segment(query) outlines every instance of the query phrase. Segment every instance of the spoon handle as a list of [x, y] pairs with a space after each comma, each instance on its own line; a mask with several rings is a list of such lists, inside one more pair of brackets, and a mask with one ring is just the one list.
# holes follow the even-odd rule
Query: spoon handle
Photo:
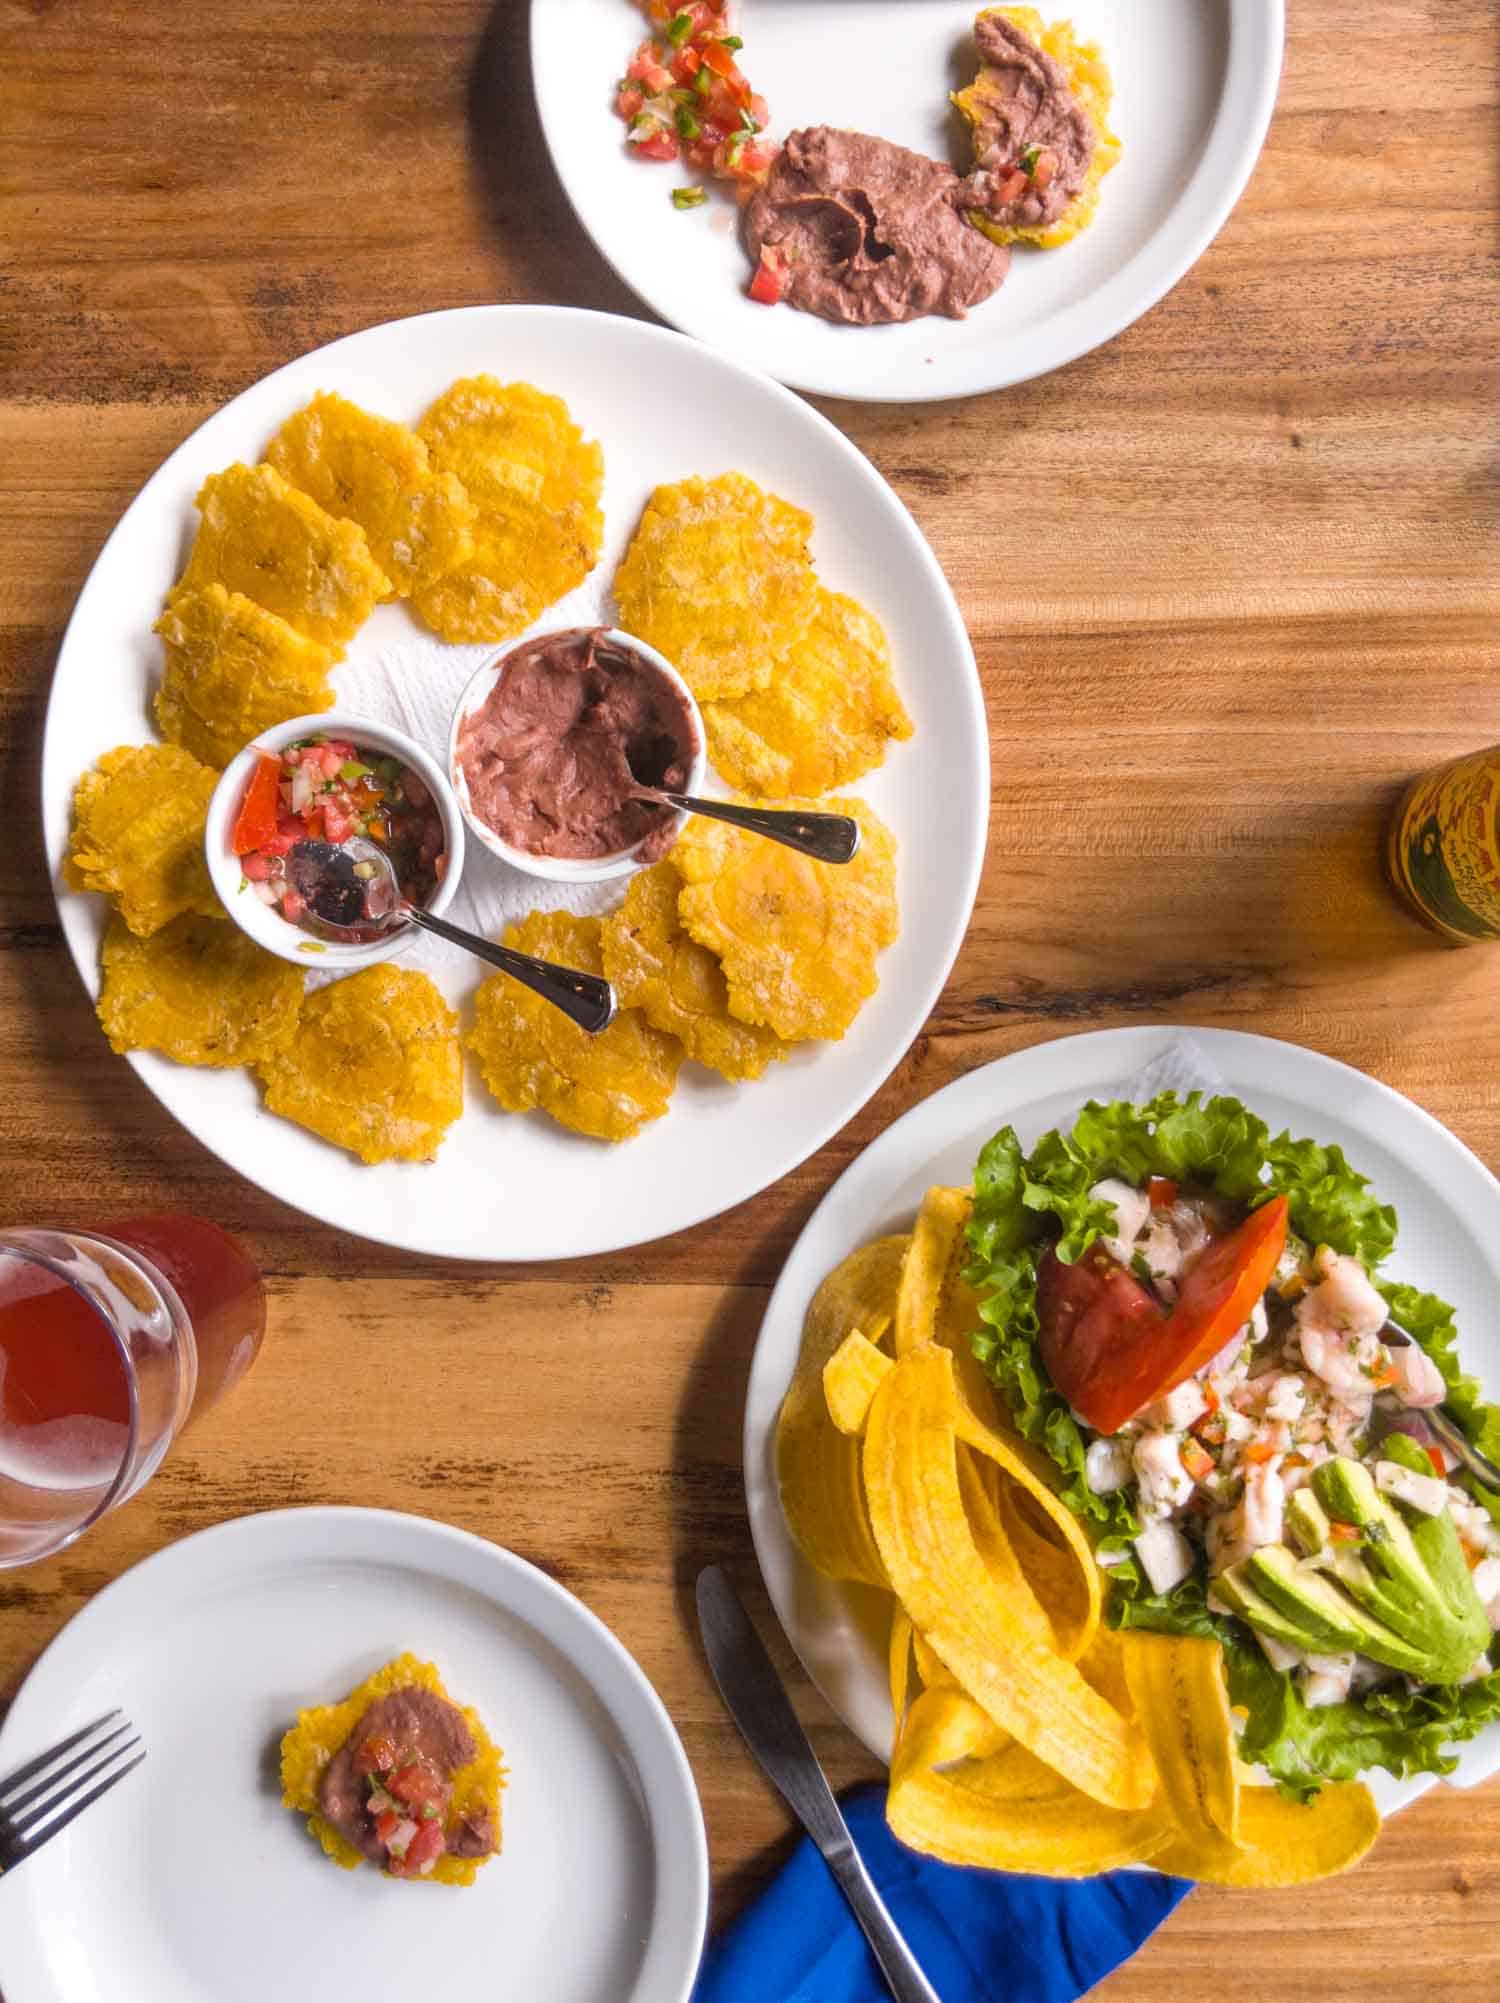
[[846, 864], [854, 859], [860, 844], [859, 823], [851, 817], [837, 814], [751, 807], [729, 802], [665, 792], [660, 796], [681, 810], [713, 818], [763, 836], [828, 864]]
[[407, 906], [404, 914], [419, 927], [465, 949], [516, 979], [567, 1015], [580, 1028], [592, 1035], [608, 1027], [617, 1010], [613, 988], [604, 979], [515, 951], [456, 926], [415, 907]]

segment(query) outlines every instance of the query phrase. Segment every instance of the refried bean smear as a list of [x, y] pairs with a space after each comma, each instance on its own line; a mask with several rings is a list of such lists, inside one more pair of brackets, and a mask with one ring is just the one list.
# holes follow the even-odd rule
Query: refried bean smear
[[685, 788], [701, 741], [690, 703], [676, 683], [644, 653], [600, 628], [575, 628], [538, 636], [510, 652], [488, 696], [460, 725], [454, 750], [472, 813], [510, 847], [539, 856], [594, 860], [633, 850], [642, 864], [660, 860], [675, 839], [678, 818], [672, 809], [639, 796], [642, 785], [672, 791]]

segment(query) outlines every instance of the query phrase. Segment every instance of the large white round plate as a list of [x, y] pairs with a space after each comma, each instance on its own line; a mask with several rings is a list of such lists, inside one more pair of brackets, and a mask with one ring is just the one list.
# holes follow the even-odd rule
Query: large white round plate
[[[1088, 1033], [1023, 1050], [958, 1080], [913, 1109], [866, 1149], [831, 1189], [799, 1237], [772, 1296], [754, 1354], [745, 1418], [744, 1457], [751, 1530], [773, 1604], [807, 1670], [830, 1703], [877, 1757], [889, 1755], [891, 1728], [880, 1595], [827, 1582], [809, 1569], [791, 1541], [777, 1495], [774, 1466], [774, 1422], [797, 1359], [805, 1310], [822, 1277], [852, 1249], [881, 1234], [907, 1229], [927, 1186], [968, 1183], [979, 1148], [998, 1128], [1011, 1123], [1028, 1147], [1048, 1129], [1071, 1125], [1087, 1098], [1110, 1099], [1150, 1060], [1185, 1033], [1226, 1079], [1228, 1088], [1271, 1126], [1339, 1145], [1398, 1213], [1400, 1234], [1388, 1273], [1443, 1295], [1457, 1310], [1462, 1362], [1493, 1391], [1500, 1390], [1500, 1338], [1492, 1308], [1500, 1292], [1500, 1183], [1453, 1135], [1404, 1096], [1349, 1066], [1287, 1042], [1228, 1031], [1150, 1027]], [[1500, 1726], [1492, 1726], [1458, 1752], [1457, 1785], [1473, 1785], [1500, 1769]], [[1384, 1815], [1433, 1786], [1432, 1775], [1401, 1782], [1375, 1773], [1366, 1777]]]
[[[1274, 106], [1284, 40], [1284, 0], [1055, 0], [1041, 10], [1048, 19], [1066, 17], [1101, 43], [1115, 78], [1115, 126], [1124, 143], [1123, 158], [1106, 180], [1097, 220], [1076, 242], [1050, 254], [1019, 248], [1002, 291], [961, 322], [929, 317], [900, 326], [851, 330], [787, 308], [766, 309], [746, 297], [749, 268], [738, 239], [733, 202], [723, 193], [695, 212], [673, 209], [670, 190], [696, 177], [680, 167], [629, 158], [611, 96], [643, 31], [641, 15], [623, 0], [532, 0], [531, 41], [536, 98], [554, 164], [578, 216], [603, 255], [648, 305], [673, 324], [805, 391], [841, 398], [904, 402], [952, 398], [1006, 387], [1057, 368], [1111, 340], [1175, 286], [1220, 230], [1255, 166]], [[973, 78], [977, 62], [970, 30], [979, 0], [743, 0], [736, 13], [746, 74], [770, 104], [773, 137], [806, 125], [827, 124], [871, 132], [938, 158], [964, 158], [948, 92]]]
[[[61, 649], [46, 725], [42, 796], [49, 861], [60, 874], [75, 781], [105, 749], [151, 736], [148, 697], [160, 667], [151, 625], [179, 572], [194, 525], [193, 497], [205, 475], [237, 459], [256, 460], [276, 426], [319, 389], [336, 390], [396, 419], [413, 420], [452, 379], [482, 370], [559, 393], [606, 454], [606, 546], [592, 578], [545, 616], [548, 626], [613, 620], [608, 584], [645, 501], [657, 482], [738, 468], [815, 514], [814, 552], [823, 581], [862, 600], [884, 620], [916, 734], [859, 786], [899, 839], [903, 934], [880, 960], [881, 987], [842, 1042], [802, 1046], [760, 1081], [737, 1088], [685, 1065], [669, 1115], [616, 1149], [570, 1135], [541, 1116], [503, 1114], [470, 1065], [465, 1111], [433, 1164], [368, 1167], [265, 1111], [247, 1074], [182, 1068], [152, 1054], [129, 1060], [166, 1108], [237, 1171], [331, 1225], [424, 1253], [493, 1261], [589, 1255], [673, 1233], [753, 1196], [808, 1157], [856, 1112], [902, 1057], [938, 995], [964, 934], [983, 858], [989, 798], [988, 735], [973, 654], [952, 593], [916, 525], [889, 487], [839, 432], [791, 393], [695, 342], [632, 320], [559, 309], [499, 306], [446, 312], [375, 327], [305, 356], [239, 396], [192, 435], [142, 489], [105, 546], [82, 593]], [[385, 716], [444, 757], [452, 711], [469, 676], [494, 648], [441, 646], [395, 603], [377, 608], [333, 676], [340, 704]], [[472, 842], [451, 919], [489, 932], [532, 906], [588, 903], [574, 888], [522, 877]], [[105, 904], [58, 887], [67, 943], [92, 994]], [[462, 952], [421, 940], [397, 964], [427, 967], [459, 1004], [484, 971]], [[619, 901], [618, 884], [593, 894], [592, 908]]]
[[[384, 2003], [437, 1994], [526, 1997], [528, 2003], [685, 2003], [696, 1975], [706, 1921], [708, 1874], [704, 1825], [687, 1759], [658, 1697], [624, 1648], [585, 1607], [533, 1566], [473, 1535], [414, 1517], [366, 1509], [317, 1508], [252, 1516], [201, 1533], [148, 1559], [100, 1594], [63, 1631], [34, 1668], [0, 1730], [0, 1774], [113, 1706], [124, 1709], [149, 1748], [146, 1763], [0, 1885], [0, 1991], [8, 2003], [98, 2003], [127, 1994], [162, 2003], [322, 2003], [331, 1994]], [[407, 1650], [437, 1664], [451, 1693], [480, 1712], [507, 1762], [502, 1852], [468, 1889], [397, 1886], [372, 1870], [338, 1871], [279, 1799], [277, 1744], [300, 1707], [338, 1701], [382, 1663]]]

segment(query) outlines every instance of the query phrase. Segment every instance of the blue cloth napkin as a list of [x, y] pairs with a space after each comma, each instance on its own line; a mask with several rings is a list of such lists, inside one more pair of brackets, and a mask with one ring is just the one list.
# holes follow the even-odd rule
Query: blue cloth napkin
[[[921, 1856], [896, 1842], [883, 1819], [884, 1788], [871, 1783], [845, 1795], [841, 1804], [863, 1860], [895, 1920], [944, 2003], [1072, 2003], [1137, 1949], [1191, 1889], [1189, 1882], [1146, 1871], [1118, 1871], [1082, 1881], [1056, 1880], [957, 1867]], [[888, 1991], [854, 1918], [817, 1850], [806, 1837], [768, 1889], [709, 1948], [693, 2003], [888, 2003]]]

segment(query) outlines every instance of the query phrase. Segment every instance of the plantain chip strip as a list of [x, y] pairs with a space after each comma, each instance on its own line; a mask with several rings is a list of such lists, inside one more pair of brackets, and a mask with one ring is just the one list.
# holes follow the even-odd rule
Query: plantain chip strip
[[1235, 1736], [1219, 1642], [1214, 1639], [1131, 1631], [1122, 1635], [1124, 1671], [1137, 1716], [1148, 1740], [1162, 1786], [1164, 1800], [1186, 1845], [1214, 1855], [1221, 1841], [1238, 1846], [1240, 1789], [1236, 1771]]
[[957, 1447], [961, 1408], [951, 1352], [930, 1342], [907, 1353], [886, 1376], [872, 1403], [864, 1448], [865, 1491], [874, 1540], [891, 1586], [934, 1651], [993, 1720], [1095, 1801], [1123, 1811], [1145, 1807], [1156, 1788], [1149, 1753], [1138, 1731], [1088, 1684], [1077, 1668], [1016, 1617], [1014, 1600], [993, 1576], [970, 1530], [959, 1480]]
[[856, 1328], [843, 1341], [823, 1369], [822, 1380], [825, 1399], [832, 1422], [841, 1433], [856, 1437], [863, 1433], [874, 1394], [887, 1371], [893, 1367], [892, 1360]]
[[1247, 1889], [1270, 1889], [1296, 1886], [1341, 1873], [1356, 1864], [1371, 1848], [1380, 1830], [1380, 1815], [1369, 1789], [1361, 1782], [1326, 1783], [1312, 1800], [1301, 1804], [1264, 1785], [1240, 1788], [1237, 1847], [1222, 1840], [1212, 1850], [1175, 1837], [1151, 1858], [1160, 1870], [1205, 1882]]

